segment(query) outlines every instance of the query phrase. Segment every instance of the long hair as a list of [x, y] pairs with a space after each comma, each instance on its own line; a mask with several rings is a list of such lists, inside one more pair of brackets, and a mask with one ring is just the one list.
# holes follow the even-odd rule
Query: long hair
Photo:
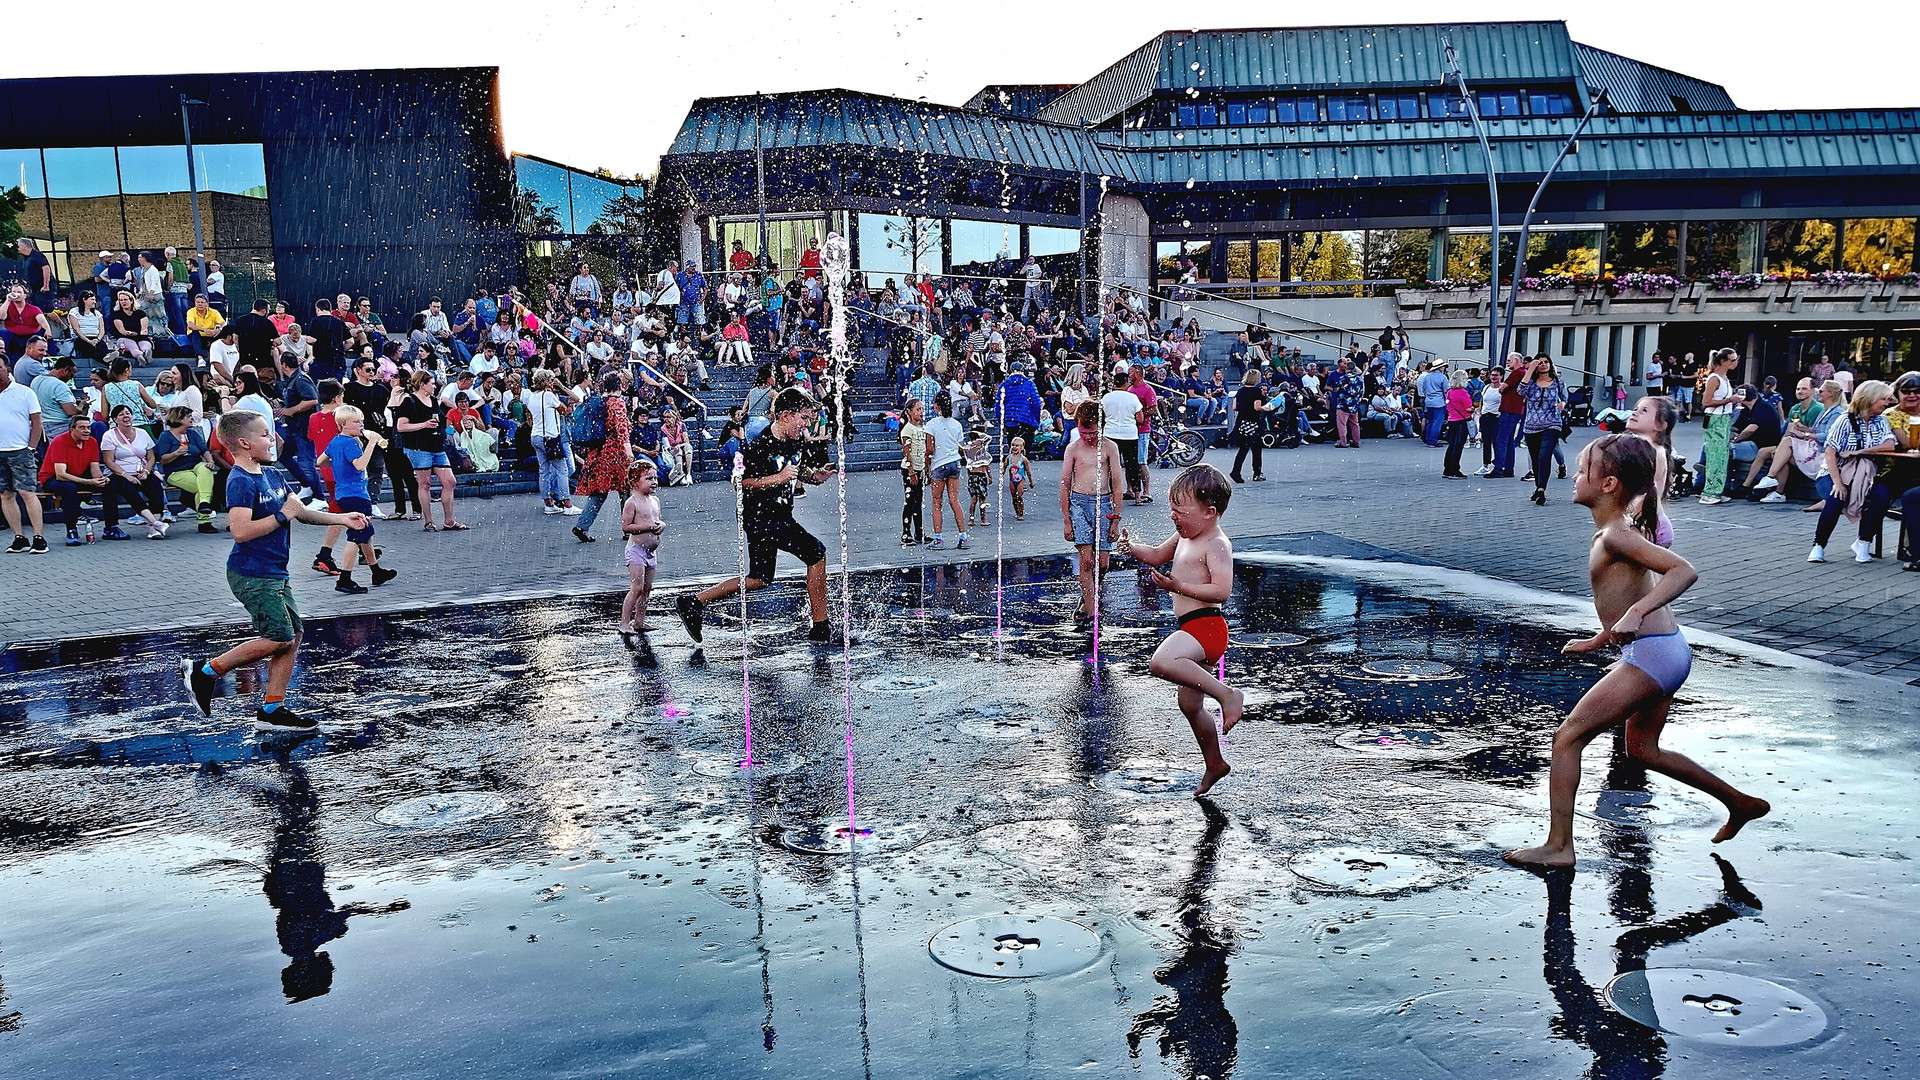
[[1612, 476], [1620, 482], [1622, 505], [1632, 506], [1638, 501], [1631, 518], [1635, 527], [1649, 538], [1656, 534], [1658, 525], [1659, 501], [1654, 491], [1655, 465], [1655, 450], [1652, 444], [1639, 436], [1621, 433], [1604, 435], [1594, 441], [1587, 449], [1601, 476]]
[[1677, 408], [1668, 397], [1656, 395], [1651, 395], [1641, 398], [1642, 403], [1649, 403], [1654, 410], [1661, 428], [1657, 435], [1652, 437], [1653, 442], [1669, 457], [1675, 455], [1672, 433], [1679, 421], [1679, 413]]

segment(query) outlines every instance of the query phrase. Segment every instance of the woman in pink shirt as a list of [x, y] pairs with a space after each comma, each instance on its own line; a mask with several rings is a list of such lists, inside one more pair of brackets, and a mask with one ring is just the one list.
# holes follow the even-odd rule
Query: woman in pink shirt
[[1444, 461], [1443, 478], [1467, 479], [1467, 475], [1461, 471], [1461, 456], [1469, 437], [1469, 426], [1476, 411], [1474, 399], [1468, 388], [1466, 370], [1457, 368], [1449, 375], [1449, 387], [1445, 396], [1446, 418], [1445, 429], [1447, 449]]

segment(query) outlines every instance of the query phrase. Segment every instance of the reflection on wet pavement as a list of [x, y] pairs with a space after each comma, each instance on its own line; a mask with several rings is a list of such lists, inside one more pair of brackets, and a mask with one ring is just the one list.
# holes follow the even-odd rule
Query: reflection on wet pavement
[[[992, 639], [993, 564], [855, 575], [855, 747], [863, 829], [848, 840], [840, 653], [800, 642], [801, 597], [775, 588], [753, 601], [754, 770], [741, 770], [739, 630], [716, 625], [704, 668], [677, 633], [622, 645], [608, 604], [548, 602], [316, 625], [294, 688], [324, 729], [313, 738], [262, 744], [231, 702], [205, 722], [179, 699], [175, 657], [206, 640], [191, 634], [9, 654], [0, 712], [0, 1067], [12, 1076], [377, 1075], [1005, 1075], [1070, 1069], [1087, 1076], [1461, 1075], [1507, 1061], [1516, 1076], [1892, 1075], [1910, 1067], [1894, 1033], [1912, 1028], [1913, 697], [1873, 681], [1736, 649], [1702, 649], [1668, 737], [1770, 797], [1781, 810], [1714, 853], [1714, 808], [1614, 752], [1588, 754], [1577, 873], [1538, 876], [1501, 865], [1497, 853], [1543, 828], [1546, 739], [1601, 663], [1560, 658], [1561, 616], [1395, 567], [1309, 568], [1254, 554], [1243, 561], [1229, 620], [1250, 647], [1229, 652], [1228, 681], [1249, 691], [1249, 714], [1228, 742], [1236, 770], [1209, 802], [1188, 799], [1200, 762], [1170, 690], [1145, 672], [1170, 611], [1126, 571], [1107, 579], [1100, 669], [1071, 627], [1071, 569], [1056, 559], [1006, 563], [1006, 637]], [[1735, 1051], [1674, 1031], [1738, 1029], [1748, 982], [1715, 987], [1715, 971], [1766, 981], [1862, 1036]], [[940, 965], [928, 950], [937, 933], [980, 918], [995, 958], [1046, 958], [1048, 938], [1020, 927], [1079, 925], [1097, 939], [1097, 962], [1026, 980], [980, 978]], [[1677, 978], [1686, 1012], [1655, 1030], [1610, 1004], [1608, 985], [1652, 999]]]

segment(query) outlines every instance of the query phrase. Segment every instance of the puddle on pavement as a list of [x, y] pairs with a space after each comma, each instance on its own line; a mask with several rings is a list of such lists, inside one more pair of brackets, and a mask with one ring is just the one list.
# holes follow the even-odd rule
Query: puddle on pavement
[[[1577, 822], [1579, 872], [1538, 876], [1501, 865], [1498, 851], [1542, 835], [1548, 738], [1609, 657], [1563, 658], [1558, 648], [1592, 614], [1509, 591], [1479, 595], [1416, 567], [1307, 565], [1254, 552], [1240, 563], [1227, 676], [1251, 701], [1226, 747], [1235, 770], [1206, 801], [1189, 798], [1201, 764], [1172, 690], [1145, 670], [1172, 610], [1130, 570], [1106, 578], [1100, 668], [1085, 663], [1091, 640], [1060, 623], [1078, 593], [1063, 559], [1008, 560], [1000, 640], [993, 640], [993, 563], [857, 576], [854, 583], [853, 780], [861, 837], [848, 837], [847, 683], [840, 651], [788, 644], [751, 666], [754, 769], [744, 769], [738, 634], [719, 626], [706, 666], [694, 666], [662, 600], [647, 650], [628, 651], [610, 631], [618, 600], [546, 601], [314, 624], [295, 684], [301, 708], [324, 719], [320, 735], [277, 747], [251, 737], [241, 701], [200, 720], [179, 697], [176, 657], [229, 639], [190, 633], [6, 654], [0, 705], [0, 1066], [7, 1077], [285, 1073], [523, 1075], [772, 1074], [796, 1078], [1061, 1072], [1090, 1076], [1438, 1075], [1498, 1065], [1515, 1075], [1890, 1075], [1915, 1068], [1899, 1043], [1827, 1033], [1915, 1028], [1910, 897], [1916, 884], [1911, 691], [1811, 665], [1703, 647], [1665, 741], [1774, 801], [1776, 814], [1715, 849], [1716, 805], [1635, 765], [1611, 735], [1588, 748]], [[753, 598], [752, 618], [797, 628], [805, 600], [791, 580]]]

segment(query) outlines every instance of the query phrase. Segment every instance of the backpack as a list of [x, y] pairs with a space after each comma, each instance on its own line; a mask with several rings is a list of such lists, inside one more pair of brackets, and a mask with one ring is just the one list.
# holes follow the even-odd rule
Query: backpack
[[587, 398], [581, 407], [575, 411], [570, 419], [570, 436], [574, 445], [589, 449], [599, 449], [606, 439], [606, 398], [602, 395], [596, 394]]

